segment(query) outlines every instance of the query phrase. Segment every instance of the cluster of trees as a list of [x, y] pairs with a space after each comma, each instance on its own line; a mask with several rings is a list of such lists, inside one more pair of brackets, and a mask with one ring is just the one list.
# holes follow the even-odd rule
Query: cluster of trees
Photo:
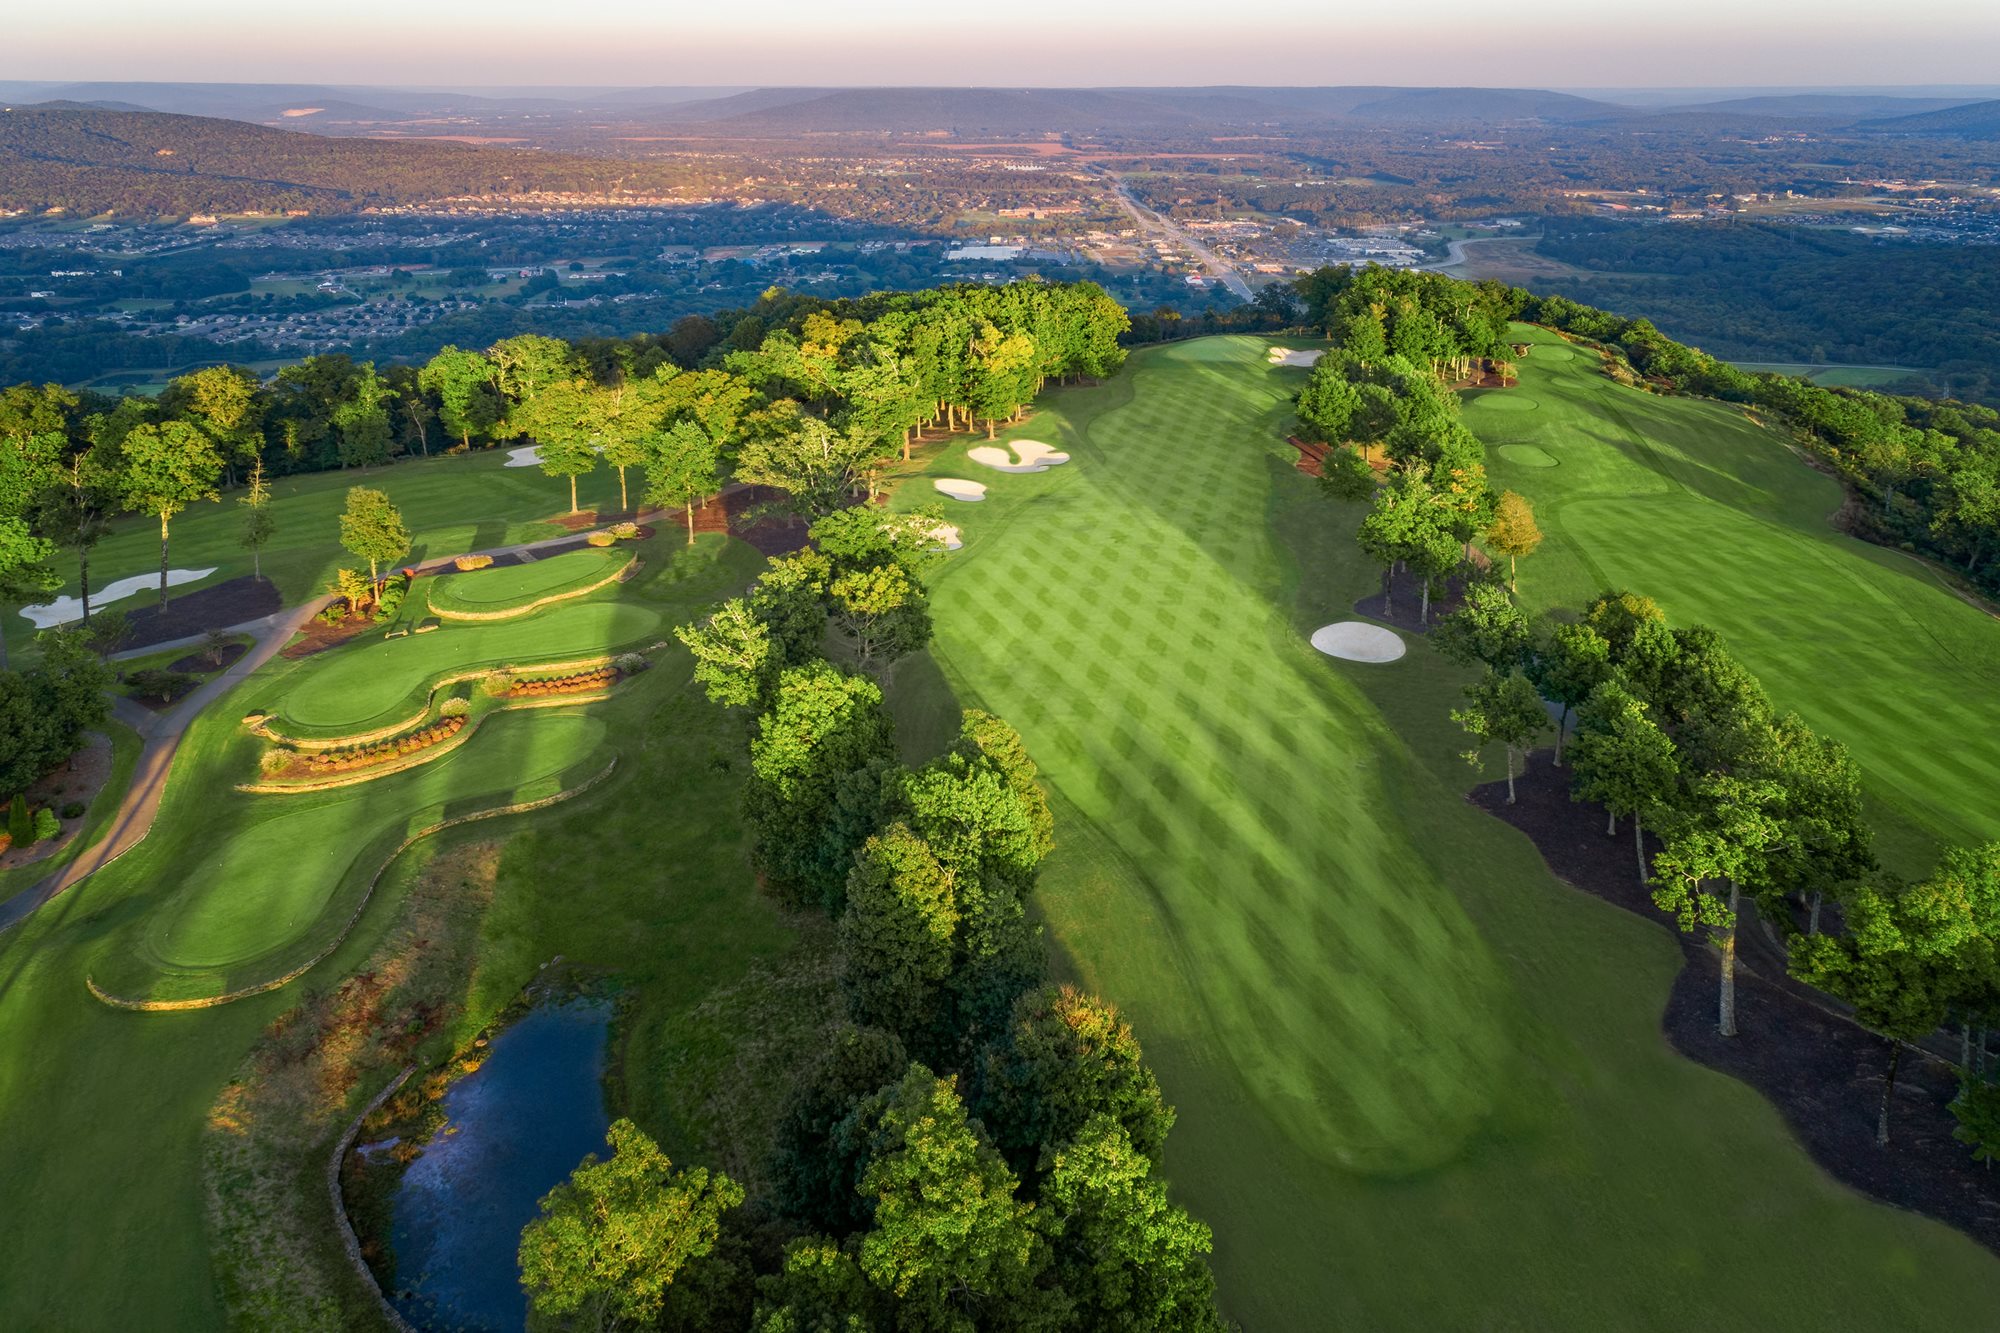
[[[1026, 910], [1054, 823], [1021, 737], [999, 717], [968, 710], [949, 750], [916, 770], [899, 764], [879, 685], [820, 656], [820, 645], [842, 636], [842, 584], [893, 585], [915, 574], [928, 518], [897, 520], [858, 506], [814, 524], [815, 550], [773, 562], [753, 592], [681, 631], [712, 700], [756, 715], [747, 800], [758, 866], [778, 894], [835, 918], [847, 1023], [792, 1088], [771, 1152], [771, 1197], [748, 1200], [741, 1185], [702, 1169], [677, 1170], [635, 1126], [614, 1125], [610, 1161], [587, 1160], [522, 1235], [522, 1275], [538, 1317], [562, 1326], [745, 1327], [776, 1333], [821, 1329], [1218, 1329], [1207, 1228], [1170, 1203], [1154, 1169], [1173, 1119], [1130, 1028], [1105, 1001], [1047, 982], [1042, 946]], [[875, 666], [928, 640], [919, 584], [884, 655], [854, 657]]]
[[[0, 391], [0, 597], [37, 596], [56, 589], [51, 561], [58, 547], [75, 553], [82, 599], [88, 601], [88, 551], [119, 512], [157, 517], [162, 530], [162, 603], [171, 519], [248, 477], [385, 464], [399, 456], [518, 440], [539, 446], [542, 472], [566, 483], [574, 510], [577, 478], [604, 464], [618, 472], [622, 507], [632, 508], [631, 473], [643, 474], [645, 504], [684, 508], [692, 540], [694, 505], [731, 477], [776, 488], [802, 513], [818, 517], [840, 506], [928, 425], [992, 429], [1016, 416], [1049, 377], [1110, 375], [1123, 361], [1124, 311], [1094, 284], [954, 288], [828, 303], [774, 291], [754, 309], [722, 317], [687, 316], [662, 335], [572, 343], [531, 333], [505, 339], [480, 352], [448, 346], [423, 366], [375, 365], [336, 353], [308, 358], [265, 381], [238, 366], [207, 367], [172, 381], [158, 399], [118, 398], [25, 384]], [[246, 530], [253, 551], [270, 539]]]
[[0, 668], [0, 797], [18, 796], [42, 776], [76, 752], [86, 731], [102, 723], [109, 713], [106, 692], [112, 675], [78, 630], [57, 628], [38, 635], [39, 661], [21, 673]]
[[[1983, 1032], [2000, 1010], [2000, 845], [1948, 851], [1931, 877], [1909, 885], [1879, 869], [1863, 813], [1859, 770], [1840, 742], [1814, 733], [1795, 713], [1778, 714], [1754, 677], [1706, 626], [1670, 627], [1650, 598], [1609, 590], [1578, 612], [1555, 611], [1531, 621], [1499, 584], [1488, 581], [1469, 587], [1464, 606], [1439, 624], [1433, 642], [1447, 658], [1482, 669], [1455, 717], [1480, 746], [1497, 742], [1508, 748], [1510, 802], [1514, 756], [1556, 730], [1555, 764], [1565, 763], [1563, 738], [1573, 715], [1576, 733], [1566, 749], [1573, 796], [1605, 807], [1609, 834], [1630, 820], [1638, 877], [1684, 930], [1710, 932], [1720, 952], [1719, 1031], [1735, 1036], [1735, 942], [1744, 897], [1787, 939], [1792, 975], [1853, 1004], [1859, 1022], [1889, 1039], [1890, 1058], [1878, 1133], [1884, 1143], [1899, 1052], [1956, 1016], [1961, 1025], [1968, 1106], [2000, 1105], [2000, 1092], [1987, 1091]], [[1834, 904], [1843, 929], [1823, 933], [1823, 911]], [[1657, 830], [1661, 848], [1648, 866], [1645, 828]], [[2000, 1151], [2000, 1125], [1978, 1140]], [[1981, 1029], [1978, 1061], [1972, 1056], [1972, 1028]]]
[[[1467, 361], [1503, 359], [1511, 349], [1504, 339], [1511, 306], [1501, 288], [1466, 284], [1430, 274], [1370, 268], [1321, 270], [1297, 284], [1309, 316], [1341, 344], [1320, 358], [1295, 403], [1302, 434], [1338, 445], [1322, 459], [1322, 483], [1336, 499], [1371, 501], [1357, 536], [1363, 549], [1385, 567], [1385, 589], [1392, 589], [1395, 569], [1406, 569], [1419, 581], [1421, 620], [1427, 623], [1430, 599], [1471, 560], [1475, 537], [1510, 558], [1533, 552], [1542, 540], [1526, 500], [1512, 492], [1496, 492], [1486, 480], [1484, 447], [1460, 419], [1459, 401], [1447, 382], [1460, 377]], [[1378, 484], [1377, 464], [1386, 472], [1386, 484]]]
[[1629, 320], [1555, 296], [1522, 300], [1520, 316], [1604, 345], [1619, 358], [1613, 369], [1673, 390], [1747, 404], [1783, 417], [1809, 449], [1828, 462], [1864, 501], [1853, 518], [1863, 535], [1937, 558], [1989, 592], [2000, 592], [2000, 410], [1974, 404], [1822, 386], [1791, 376], [1749, 373], [1665, 337], [1648, 320]]

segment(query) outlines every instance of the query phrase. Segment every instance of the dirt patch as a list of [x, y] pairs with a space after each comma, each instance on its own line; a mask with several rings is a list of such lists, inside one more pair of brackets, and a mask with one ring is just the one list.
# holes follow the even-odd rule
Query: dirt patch
[[295, 638], [280, 650], [280, 655], [289, 659], [304, 658], [337, 646], [383, 626], [368, 616], [351, 617], [330, 624], [315, 617], [307, 620]]
[[227, 644], [214, 659], [205, 650], [197, 650], [174, 661], [168, 669], [177, 672], [200, 674], [211, 674], [225, 670], [244, 655], [250, 645], [243, 643]]
[[1569, 799], [1569, 770], [1553, 768], [1547, 752], [1537, 752], [1516, 784], [1517, 802], [1509, 807], [1504, 782], [1488, 783], [1471, 792], [1471, 801], [1527, 834], [1555, 875], [1570, 885], [1653, 921], [1676, 937], [1685, 959], [1662, 1016], [1662, 1032], [1679, 1053], [1749, 1084], [1775, 1105], [1816, 1163], [1843, 1183], [1873, 1198], [1939, 1219], [2000, 1253], [2000, 1178], [1973, 1162], [1966, 1147], [1951, 1138], [1956, 1122], [1945, 1107], [1957, 1090], [1956, 1075], [1944, 1059], [1907, 1052], [1898, 1073], [1889, 1147], [1878, 1147], [1874, 1136], [1889, 1052], [1884, 1041], [1833, 1010], [1833, 1002], [1784, 975], [1782, 951], [1749, 912], [1739, 930], [1738, 1037], [1724, 1039], [1716, 1030], [1718, 959], [1705, 937], [1684, 934], [1654, 906], [1641, 882], [1629, 827], [1607, 837], [1602, 807]]
[[1423, 634], [1442, 617], [1458, 609], [1463, 601], [1464, 579], [1456, 575], [1447, 580], [1442, 592], [1433, 594], [1429, 604], [1427, 621], [1419, 618], [1423, 608], [1422, 583], [1406, 570], [1398, 570], [1392, 574], [1385, 573], [1383, 582], [1384, 592], [1355, 601], [1354, 608], [1357, 614], [1395, 626], [1410, 633]]
[[248, 622], [279, 612], [284, 604], [276, 586], [270, 579], [243, 576], [191, 592], [173, 596], [163, 612], [155, 602], [125, 611], [132, 634], [119, 646], [124, 649], [139, 648]]
[[[58, 812], [71, 801], [91, 805], [108, 780], [112, 769], [113, 749], [108, 737], [92, 731], [79, 750], [28, 788], [24, 796], [30, 808], [50, 808]], [[0, 854], [0, 871], [32, 864], [57, 854], [70, 844], [83, 826], [83, 816], [63, 820], [59, 835], [25, 848], [9, 848]]]
[[706, 506], [696, 508], [694, 515], [694, 528], [697, 533], [726, 532], [750, 544], [766, 556], [782, 555], [802, 549], [807, 545], [805, 520], [781, 508], [786, 496], [774, 488], [763, 486], [747, 486], [731, 489], [709, 498]]

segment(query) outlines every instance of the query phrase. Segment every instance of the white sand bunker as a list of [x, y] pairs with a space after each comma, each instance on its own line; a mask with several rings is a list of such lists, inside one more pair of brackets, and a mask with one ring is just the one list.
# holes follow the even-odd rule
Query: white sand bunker
[[1046, 471], [1049, 467], [1067, 463], [1071, 457], [1066, 453], [1058, 452], [1045, 443], [1029, 440], [1011, 441], [1012, 457], [1005, 448], [994, 446], [977, 446], [968, 451], [969, 460], [1004, 473], [1030, 473]]
[[962, 534], [957, 526], [946, 523], [939, 523], [928, 528], [926, 534], [930, 540], [936, 543], [938, 549], [949, 551], [961, 549], [963, 545]]
[[1324, 626], [1313, 633], [1310, 639], [1312, 647], [1327, 655], [1347, 660], [1371, 663], [1386, 663], [1403, 657], [1407, 648], [1401, 636], [1389, 629], [1359, 621], [1347, 621]]
[[1268, 358], [1270, 364], [1274, 366], [1290, 366], [1309, 367], [1315, 365], [1324, 353], [1320, 350], [1296, 350], [1275, 346], [1269, 349]]
[[955, 478], [940, 478], [933, 481], [937, 491], [953, 499], [965, 502], [979, 502], [985, 500], [987, 487], [981, 483]]
[[[49, 603], [23, 608], [20, 614], [29, 620], [40, 630], [82, 619], [82, 601], [78, 598], [65, 595]], [[144, 574], [117, 580], [93, 592], [91, 601], [94, 608], [122, 599], [142, 590], [158, 587], [158, 574]], [[170, 569], [165, 580], [170, 587], [204, 579], [216, 572], [216, 567], [198, 570]]]
[[541, 463], [541, 452], [538, 445], [511, 449], [503, 466], [510, 468], [537, 466]]

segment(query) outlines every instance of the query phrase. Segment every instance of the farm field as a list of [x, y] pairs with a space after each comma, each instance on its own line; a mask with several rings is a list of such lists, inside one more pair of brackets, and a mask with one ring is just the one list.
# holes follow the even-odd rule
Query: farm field
[[[1556, 883], [1525, 839], [1460, 799], [1474, 779], [1447, 714], [1465, 677], [1418, 644], [1391, 666], [1332, 663], [1305, 645], [1311, 628], [1343, 617], [1377, 579], [1351, 542], [1358, 511], [1330, 505], [1290, 465], [1288, 400], [1305, 373], [1266, 365], [1267, 340], [1233, 337], [1145, 350], [1108, 386], [1055, 391], [1014, 435], [1048, 441], [1075, 461], [1044, 474], [995, 478], [948, 448], [923, 473], [988, 481], [987, 502], [948, 509], [966, 544], [932, 575], [937, 636], [930, 655], [899, 666], [894, 701], [912, 754], [948, 695], [1014, 721], [1055, 792], [1058, 847], [1036, 892], [1060, 964], [1129, 1014], [1180, 1116], [1165, 1164], [1178, 1198], [1214, 1227], [1225, 1311], [1248, 1327], [1683, 1327], [1691, 1311], [1725, 1311], [1743, 1327], [1961, 1326], [1986, 1319], [2000, 1293], [2000, 1264], [1956, 1231], [1864, 1200], [1822, 1175], [1755, 1092], [1674, 1055], [1658, 1027], [1680, 954], [1664, 931]], [[1763, 437], [1742, 482], [1709, 457], [1700, 484], [1768, 506], [1812, 474]], [[1835, 618], [1816, 656], [1855, 652], [1896, 680], [1880, 625]], [[1533, 597], [1553, 599], [1594, 578], [1577, 539], [1578, 572], [1564, 583], [1548, 553], [1523, 566]], [[1780, 697], [1811, 690], [1786, 678], [1800, 662], [1738, 645]], [[1566, 461], [1564, 438], [1532, 430], [1517, 409], [1508, 436]], [[928, 481], [904, 487], [899, 504], [932, 501]], [[1671, 614], [1704, 614], [1660, 589]]]
[[[504, 450], [484, 450], [469, 454], [403, 461], [385, 467], [274, 478], [271, 483], [276, 534], [262, 554], [261, 567], [289, 606], [324, 588], [338, 567], [357, 563], [338, 549], [338, 521], [350, 486], [383, 488], [403, 513], [413, 539], [408, 564], [561, 534], [562, 529], [545, 521], [568, 510], [568, 484], [545, 476], [536, 468], [506, 468]], [[205, 579], [173, 587], [174, 597], [252, 572], [252, 556], [240, 545], [244, 512], [232, 493], [219, 502], [197, 504], [176, 517], [171, 526], [170, 559], [173, 568], [216, 571]], [[160, 560], [158, 520], [130, 515], [120, 518], [92, 552], [90, 566], [93, 589], [130, 576], [157, 576]], [[579, 503], [587, 508], [616, 506], [616, 474], [601, 468], [579, 479]], [[11, 607], [0, 614], [10, 653], [28, 649], [35, 628]], [[55, 565], [68, 584], [58, 592], [76, 595], [75, 557], [60, 553]], [[149, 588], [109, 605], [130, 611], [152, 605], [157, 593]]]
[[[276, 657], [198, 718], [184, 741], [155, 831], [120, 860], [0, 936], [0, 1042], [18, 1055], [0, 1067], [0, 1129], [10, 1146], [0, 1166], [0, 1239], [11, 1255], [0, 1320], [11, 1327], [211, 1329], [225, 1322], [203, 1206], [202, 1139], [217, 1097], [258, 1035], [310, 988], [335, 985], [368, 959], [413, 883], [448, 848], [493, 847], [490, 898], [465, 907], [477, 936], [476, 965], [457, 981], [465, 1012], [424, 1048], [433, 1061], [481, 1029], [556, 955], [585, 970], [616, 971], [631, 1005], [617, 1037], [633, 1112], [659, 1131], [658, 1040], [666, 1021], [785, 947], [789, 935], [775, 910], [751, 890], [736, 810], [740, 772], [713, 759], [738, 740], [732, 721], [691, 689], [686, 655], [675, 652], [598, 703], [492, 714], [459, 750], [405, 773], [315, 795], [243, 795], [232, 784], [255, 775], [255, 744], [239, 720], [364, 645], [355, 642], [297, 662]], [[539, 812], [451, 829], [404, 852], [324, 964], [286, 988], [195, 1012], [128, 1012], [93, 999], [83, 981], [129, 974], [171, 990], [253, 978], [337, 938], [360, 884], [412, 827], [558, 791], [617, 760], [610, 777], [581, 796]], [[646, 549], [643, 572], [592, 601], [507, 623], [521, 628], [576, 611], [633, 613], [647, 625], [681, 620], [750, 579], [762, 558], [741, 542], [706, 535], [690, 548], [673, 534]], [[607, 652], [605, 621], [570, 618], [561, 652]], [[444, 642], [479, 630], [451, 629], [395, 643]], [[101, 1281], [106, 1252], [119, 1254], [119, 1282]], [[357, 1110], [373, 1088], [342, 1090]]]
[[[1777, 704], [1849, 745], [1860, 763], [1885, 856], [1906, 873], [1924, 870], [1939, 840], [1966, 843], [2000, 837], [2000, 729], [1965, 729], [1958, 714], [1927, 702], [1992, 697], [2000, 687], [2000, 620], [1954, 595], [1926, 566], [1910, 557], [1842, 535], [1827, 521], [1843, 501], [1838, 482], [1807, 467], [1772, 434], [1729, 405], [1625, 390], [1596, 372], [1594, 353], [1569, 347], [1545, 330], [1517, 328], [1538, 346], [1521, 361], [1519, 387], [1469, 395], [1464, 418], [1489, 446], [1491, 476], [1532, 500], [1548, 540], [1522, 567], [1522, 598], [1531, 607], [1575, 603], [1608, 586], [1625, 586], [1654, 597], [1675, 623], [1711, 623], [1763, 682]], [[1536, 448], [1556, 462], [1537, 466], [1516, 450]]]

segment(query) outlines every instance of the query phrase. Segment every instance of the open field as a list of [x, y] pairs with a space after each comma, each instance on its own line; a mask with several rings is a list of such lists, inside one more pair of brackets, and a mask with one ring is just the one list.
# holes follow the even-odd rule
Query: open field
[[1835, 364], [1738, 362], [1738, 367], [1746, 371], [1769, 372], [1804, 378], [1828, 387], [1873, 388], [1888, 388], [1913, 377], [1921, 379], [1931, 373], [1925, 368], [1890, 366]]
[[[1052, 392], [1021, 432], [1071, 452], [1070, 467], [993, 481], [987, 504], [953, 511], [966, 543], [934, 576], [935, 650], [899, 669], [895, 697], [906, 746], [920, 752], [948, 694], [1015, 721], [1056, 793], [1059, 843], [1037, 896], [1063, 967], [1126, 1008], [1181, 1115], [1165, 1162], [1178, 1198], [1214, 1226], [1225, 1310], [1248, 1327], [1950, 1327], [1985, 1321], [2000, 1293], [2000, 1264], [1951, 1229], [1862, 1200], [1819, 1173], [1755, 1092], [1677, 1057], [1659, 1036], [1660, 1011], [1680, 954], [1664, 932], [1554, 882], [1527, 840], [1460, 799], [1473, 778], [1448, 715], [1464, 677], [1421, 645], [1385, 667], [1331, 662], [1304, 641], [1377, 581], [1351, 542], [1360, 508], [1330, 505], [1289, 465], [1287, 397], [1305, 373], [1266, 365], [1264, 339], [1211, 339], [1145, 351], [1109, 386]], [[1883, 650], [1880, 626], [1835, 622], [1820, 655]], [[1758, 443], [1787, 486], [1822, 484], [1766, 439]], [[1508, 428], [1561, 459], [1565, 447], [1516, 410]], [[1535, 596], [1553, 596], [1555, 557], [1523, 567]], [[962, 474], [962, 447], [933, 459], [930, 474]], [[1756, 661], [1782, 699], [1787, 662]]]
[[[367, 960], [412, 882], [441, 847], [504, 839], [492, 902], [479, 909], [477, 965], [454, 983], [464, 1010], [423, 1049], [434, 1060], [482, 1028], [553, 955], [619, 973], [631, 1006], [615, 1040], [633, 1111], [662, 1138], [659, 1034], [673, 1016], [783, 948], [788, 937], [775, 912], [751, 890], [736, 807], [740, 770], [714, 760], [741, 743], [736, 724], [689, 687], [687, 658], [677, 653], [600, 704], [493, 716], [459, 753], [412, 773], [321, 796], [240, 797], [227, 787], [255, 769], [239, 719], [278, 677], [314, 664], [277, 659], [198, 719], [183, 746], [157, 828], [127, 856], [0, 937], [0, 1130], [10, 1147], [0, 1163], [0, 1242], [10, 1254], [0, 1318], [8, 1327], [213, 1329], [223, 1322], [203, 1217], [200, 1141], [210, 1106], [260, 1031], [310, 987], [335, 982]], [[404, 854], [322, 969], [288, 989], [188, 1013], [130, 1013], [94, 1001], [82, 981], [165, 940], [213, 962], [255, 950], [312, 911], [287, 873], [343, 849], [358, 856], [434, 806], [452, 815], [494, 804], [499, 784], [538, 791], [558, 769], [597, 772], [615, 756], [619, 765], [604, 786], [544, 812], [450, 830]], [[617, 599], [657, 620], [678, 620], [746, 583], [761, 560], [747, 545], [706, 535], [691, 549], [669, 534]], [[252, 809], [301, 820], [272, 857], [246, 863], [213, 830], [217, 821], [259, 835]], [[358, 1107], [374, 1087], [335, 1090]]]
[[[1523, 599], [1532, 607], [1575, 603], [1608, 586], [1625, 586], [1654, 597], [1674, 621], [1711, 623], [1765, 684], [1775, 702], [1849, 745], [1863, 768], [1872, 817], [1895, 869], [1920, 873], [1940, 840], [1967, 842], [2000, 837], [2000, 728], [1965, 726], [1963, 705], [2000, 690], [2000, 621], [1950, 592], [1920, 561], [1843, 535], [1827, 523], [1844, 498], [1838, 482], [1807, 467], [1772, 434], [1729, 405], [1622, 390], [1546, 331], [1521, 326], [1516, 333], [1539, 344], [1520, 364], [1520, 387], [1470, 395], [1465, 420], [1491, 447], [1493, 479], [1533, 500], [1548, 541], [1521, 566]], [[1559, 466], [1523, 466], [1515, 445], [1534, 446]]]
[[[323, 589], [337, 568], [359, 563], [338, 549], [338, 520], [350, 486], [381, 488], [402, 511], [414, 542], [407, 563], [559, 535], [563, 529], [544, 521], [567, 510], [568, 485], [533, 468], [504, 468], [504, 450], [405, 461], [377, 468], [278, 478], [271, 483], [276, 534], [262, 554], [262, 572], [276, 583], [287, 605]], [[175, 587], [175, 595], [252, 572], [251, 553], [240, 546], [244, 509], [235, 503], [240, 488], [215, 503], [198, 504], [174, 519], [171, 529], [171, 563], [177, 568], [217, 570], [207, 580]], [[98, 587], [128, 576], [157, 574], [160, 558], [157, 519], [130, 515], [117, 521], [91, 554], [91, 585]], [[579, 502], [586, 507], [616, 505], [616, 473], [601, 469], [579, 479]], [[10, 650], [26, 649], [35, 630], [13, 607], [0, 609], [0, 632], [5, 632]], [[59, 554], [56, 567], [69, 583], [62, 591], [75, 595], [75, 560]], [[151, 605], [157, 593], [145, 590], [111, 606], [131, 610]]]

